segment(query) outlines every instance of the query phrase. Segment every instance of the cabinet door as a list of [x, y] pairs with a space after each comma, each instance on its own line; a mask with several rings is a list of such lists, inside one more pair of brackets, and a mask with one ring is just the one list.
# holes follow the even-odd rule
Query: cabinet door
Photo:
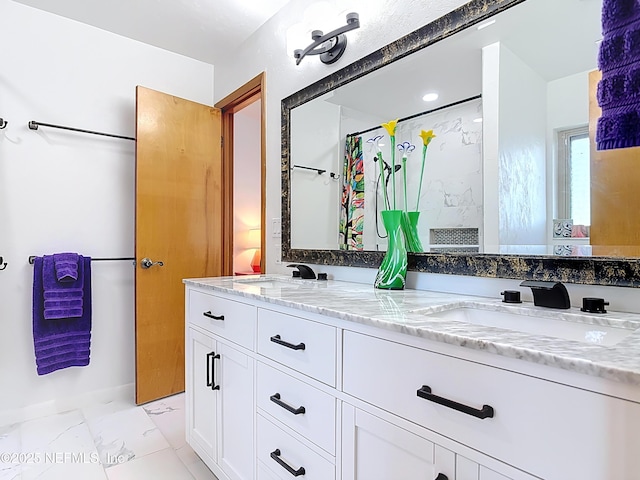
[[[456, 455], [456, 480], [513, 480], [512, 478], [499, 473], [492, 470], [460, 455]], [[533, 478], [527, 475], [525, 478], [533, 480]]]
[[217, 353], [215, 339], [189, 328], [187, 336], [187, 371], [186, 380], [187, 424], [187, 436], [192, 447], [207, 464], [215, 463], [217, 459], [216, 424], [217, 392], [213, 390], [214, 382], [214, 357]]
[[475, 462], [464, 457], [460, 455], [456, 455], [456, 480], [479, 480], [479, 465]]
[[346, 404], [343, 404], [343, 465], [342, 478], [352, 480], [378, 480], [401, 479], [424, 480], [455, 480], [455, 458], [454, 454], [417, 435]]
[[218, 463], [222, 470], [233, 480], [252, 480], [254, 476], [255, 455], [254, 451], [254, 414], [255, 410], [253, 390], [254, 368], [254, 360], [244, 353], [226, 343], [218, 341], [218, 352], [221, 356], [216, 362], [216, 380], [220, 382], [219, 397], [219, 406], [217, 416], [219, 446], [218, 451]]
[[511, 480], [511, 478], [498, 473], [483, 466], [480, 466], [479, 471], [479, 480]]

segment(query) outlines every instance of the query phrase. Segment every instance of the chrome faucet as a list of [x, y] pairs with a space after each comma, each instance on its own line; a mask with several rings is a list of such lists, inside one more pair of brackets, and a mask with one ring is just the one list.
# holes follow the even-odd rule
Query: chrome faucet
[[569, 309], [571, 305], [569, 296], [566, 287], [561, 282], [547, 281], [540, 281], [526, 280], [521, 282], [520, 286], [530, 287], [533, 293], [534, 305], [550, 308], [565, 309]]
[[290, 264], [286, 267], [292, 267], [297, 268], [297, 271], [294, 271], [293, 274], [294, 277], [299, 277], [303, 279], [316, 279], [316, 276], [313, 270], [309, 266], [302, 264]]

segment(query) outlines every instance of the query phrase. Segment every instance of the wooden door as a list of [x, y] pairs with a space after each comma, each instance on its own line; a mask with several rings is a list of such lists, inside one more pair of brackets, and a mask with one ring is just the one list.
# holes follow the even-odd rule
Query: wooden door
[[[141, 404], [176, 393], [184, 391], [185, 317], [183, 279], [222, 275], [223, 226], [222, 209], [223, 200], [220, 110], [138, 86], [136, 90], [136, 218], [135, 234], [136, 272], [135, 278], [136, 380], [136, 403]], [[144, 268], [140, 264], [144, 258], [163, 263]]]
[[596, 99], [596, 88], [601, 76], [601, 71], [594, 71], [589, 74], [590, 93], [589, 98], [589, 127], [591, 151], [591, 240], [593, 256], [640, 256], [640, 196], [638, 192], [640, 188], [640, 173], [638, 166], [640, 159], [640, 147], [597, 151], [595, 144], [595, 135], [597, 120], [601, 114], [601, 110]]

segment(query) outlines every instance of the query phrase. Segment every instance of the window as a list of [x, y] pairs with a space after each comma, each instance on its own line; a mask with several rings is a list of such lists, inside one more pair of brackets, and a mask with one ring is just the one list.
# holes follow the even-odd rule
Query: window
[[559, 186], [558, 191], [559, 195], [558, 202], [558, 218], [573, 219], [573, 225], [590, 225], [590, 146], [588, 126], [558, 132], [558, 176]]

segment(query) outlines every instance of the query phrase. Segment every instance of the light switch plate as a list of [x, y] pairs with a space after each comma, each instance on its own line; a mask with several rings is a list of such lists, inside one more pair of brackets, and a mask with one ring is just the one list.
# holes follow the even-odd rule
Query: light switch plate
[[279, 218], [273, 218], [272, 221], [272, 237], [275, 238], [281, 238], [281, 219]]

